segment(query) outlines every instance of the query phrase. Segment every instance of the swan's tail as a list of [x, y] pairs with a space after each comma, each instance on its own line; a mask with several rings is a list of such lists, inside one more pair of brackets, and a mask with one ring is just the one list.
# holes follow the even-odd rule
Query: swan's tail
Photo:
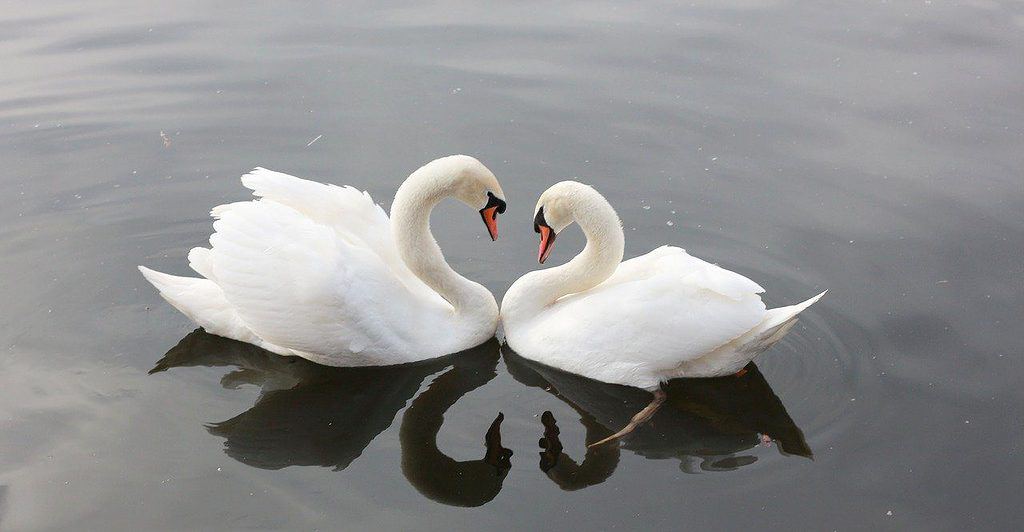
[[739, 338], [735, 343], [740, 346], [742, 350], [756, 354], [766, 350], [782, 338], [796, 324], [798, 315], [823, 297], [829, 290], [825, 291], [803, 302], [789, 306], [770, 309], [766, 312], [766, 316], [759, 325]]
[[158, 291], [165, 300], [209, 333], [259, 345], [263, 344], [262, 340], [251, 331], [241, 320], [232, 306], [225, 297], [220, 287], [209, 279], [176, 276], [152, 270], [143, 266], [138, 266], [140, 272]]
[[718, 377], [737, 373], [759, 354], [769, 348], [785, 336], [796, 323], [798, 315], [825, 295], [827, 290], [799, 304], [767, 310], [763, 320], [754, 328], [728, 343], [695, 360], [682, 363], [669, 377]]

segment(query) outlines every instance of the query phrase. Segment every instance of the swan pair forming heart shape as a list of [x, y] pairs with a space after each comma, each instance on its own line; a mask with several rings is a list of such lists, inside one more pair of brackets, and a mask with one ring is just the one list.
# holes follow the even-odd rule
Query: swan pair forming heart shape
[[623, 263], [624, 237], [619, 217], [605, 198], [589, 186], [569, 180], [556, 184], [542, 194], [535, 210], [534, 227], [540, 235], [539, 262], [547, 260], [558, 234], [575, 221], [587, 236], [586, 248], [565, 265], [527, 273], [510, 287], [500, 308], [488, 289], [459, 275], [448, 265], [429, 229], [431, 209], [446, 197], [454, 197], [479, 212], [492, 239], [498, 236], [497, 216], [505, 210], [505, 196], [494, 174], [473, 157], [457, 155], [434, 160], [412, 173], [398, 189], [389, 216], [368, 195], [353, 188], [322, 184], [259, 168], [241, 178], [257, 199], [214, 207], [211, 214], [216, 219], [209, 248], [197, 247], [188, 252], [189, 264], [201, 278], [172, 276], [139, 266], [141, 272], [169, 303], [212, 334], [254, 344], [277, 354], [300, 357], [329, 366], [373, 366], [409, 363], [467, 350], [493, 338], [501, 319], [508, 345], [525, 358], [600, 381], [657, 390], [662, 382], [679, 377], [711, 377], [735, 373], [785, 334], [798, 315], [825, 293], [797, 305], [767, 310], [759, 295], [764, 290], [748, 278], [691, 256], [679, 247], [664, 246]]

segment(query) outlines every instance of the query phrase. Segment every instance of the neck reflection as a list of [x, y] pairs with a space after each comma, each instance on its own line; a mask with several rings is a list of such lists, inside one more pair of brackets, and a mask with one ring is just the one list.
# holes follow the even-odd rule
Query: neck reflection
[[418, 491], [437, 502], [461, 506], [481, 506], [496, 496], [510, 467], [511, 452], [501, 446], [500, 427], [502, 417], [500, 413], [485, 434], [485, 456], [478, 461], [456, 462], [439, 450], [436, 441], [446, 411], [467, 393], [488, 383], [495, 375], [499, 354], [496, 340], [465, 352], [416, 364], [382, 367], [336, 368], [318, 365], [300, 358], [279, 356], [254, 346], [215, 336], [199, 329], [186, 336], [157, 363], [150, 374], [176, 367], [201, 366], [236, 366], [220, 380], [223, 387], [233, 389], [245, 384], [260, 386], [263, 392], [252, 408], [228, 420], [207, 425], [208, 432], [224, 439], [225, 454], [251, 467], [274, 470], [292, 466], [321, 466], [340, 471], [348, 467], [379, 434], [391, 426], [398, 412], [414, 397], [427, 377], [444, 371], [410, 405], [401, 419], [402, 472]]
[[501, 489], [502, 483], [510, 468], [511, 451], [501, 446], [500, 428], [504, 416], [499, 412], [485, 436], [485, 455], [481, 459], [459, 462], [439, 451], [436, 440], [444, 420], [444, 413], [464, 395], [482, 386], [495, 377], [498, 352], [494, 350], [492, 356], [464, 359], [433, 381], [425, 391], [417, 397], [403, 415], [400, 436], [402, 451], [402, 468], [406, 477], [424, 496], [441, 503], [456, 506], [473, 507], [482, 505], [493, 499]]
[[[690, 473], [733, 470], [754, 463], [758, 457], [745, 451], [773, 442], [782, 455], [813, 457], [803, 435], [756, 366], [750, 363], [744, 376], [707, 379], [677, 379], [666, 384], [667, 400], [658, 412], [644, 425], [622, 440], [620, 447], [650, 459], [678, 458], [681, 471]], [[593, 443], [613, 433], [650, 402], [650, 394], [636, 388], [598, 382], [541, 365], [519, 356], [504, 346], [503, 357], [511, 375], [525, 385], [544, 389], [564, 402], [580, 415], [580, 421], [586, 430], [586, 444]], [[583, 461], [577, 464], [564, 450], [555, 417], [548, 411], [542, 417], [544, 435], [541, 440], [540, 467], [563, 490], [577, 490], [602, 482], [611, 476], [618, 464], [620, 444], [615, 442], [587, 449]]]

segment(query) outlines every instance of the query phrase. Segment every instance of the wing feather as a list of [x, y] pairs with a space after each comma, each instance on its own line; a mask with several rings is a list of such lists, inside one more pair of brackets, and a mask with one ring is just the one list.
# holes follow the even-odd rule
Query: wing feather
[[[543, 336], [549, 352], [560, 350], [571, 354], [576, 361], [565, 361], [566, 365], [580, 364], [603, 365], [611, 372], [661, 370], [676, 367], [683, 361], [695, 359], [749, 331], [764, 319], [765, 307], [758, 294], [764, 290], [747, 278], [691, 256], [680, 248], [665, 246], [640, 257], [625, 261], [609, 279], [591, 290], [562, 298], [540, 319], [536, 334]], [[575, 340], [576, 345], [557, 345]], [[559, 331], [574, 331], [574, 334], [560, 334]], [[581, 327], [587, 332], [578, 334]]]
[[368, 193], [359, 191], [352, 186], [339, 186], [307, 180], [262, 168], [257, 168], [242, 177], [242, 184], [252, 190], [255, 197], [273, 201], [292, 208], [314, 221], [332, 228], [351, 243], [360, 244], [372, 249], [387, 250], [386, 242], [390, 240], [389, 219], [381, 207], [375, 204]]
[[386, 267], [410, 290], [420, 297], [444, 301], [412, 273], [401, 258], [392, 238], [389, 219], [385, 211], [373, 201], [369, 193], [360, 191], [350, 186], [339, 186], [317, 182], [258, 167], [242, 177], [242, 184], [253, 191], [253, 195], [291, 208], [318, 224], [329, 227], [346, 243], [369, 250], [381, 257]]
[[[326, 354], [345, 353], [357, 358], [359, 353], [377, 359], [383, 346], [395, 346], [395, 336], [410, 319], [409, 314], [430, 306], [409, 292], [394, 276], [381, 257], [371, 249], [346, 241], [332, 228], [318, 223], [296, 210], [275, 201], [263, 200], [237, 204], [221, 211], [210, 240], [209, 264], [213, 275], [228, 301], [236, 308], [240, 318], [259, 336], [269, 342], [289, 349]], [[389, 298], [397, 303], [393, 306], [379, 306], [380, 298]]]
[[443, 349], [443, 340], [434, 346], [424, 346], [422, 331], [451, 328], [451, 306], [416, 277], [401, 259], [392, 238], [389, 218], [367, 193], [348, 187], [326, 185], [259, 168], [241, 178], [257, 199], [220, 205], [210, 211], [215, 220], [209, 248], [197, 247], [189, 252], [189, 266], [205, 279], [173, 277], [142, 268], [144, 274], [170, 302], [212, 332], [256, 344], [282, 354], [295, 354], [330, 365], [356, 365], [401, 363], [421, 359], [424, 349]]

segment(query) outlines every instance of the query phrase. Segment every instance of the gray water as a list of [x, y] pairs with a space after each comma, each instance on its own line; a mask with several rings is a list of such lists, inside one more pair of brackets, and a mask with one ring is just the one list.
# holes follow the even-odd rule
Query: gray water
[[[0, 22], [0, 529], [432, 529], [1010, 529], [1024, 520], [1022, 501], [1024, 254], [1024, 4], [998, 1], [830, 3], [719, 0], [689, 3], [359, 3], [310, 2], [255, 6], [249, 2], [7, 2]], [[635, 390], [601, 385], [534, 366], [492, 342], [466, 354], [405, 368], [339, 370], [282, 358], [203, 333], [161, 300], [135, 271], [136, 264], [187, 275], [186, 252], [210, 235], [209, 207], [248, 197], [237, 178], [255, 165], [367, 190], [386, 207], [403, 178], [426, 161], [451, 153], [474, 154], [498, 174], [509, 200], [500, 241], [489, 242], [477, 215], [452, 201], [434, 215], [434, 229], [453, 267], [498, 294], [537, 264], [531, 210], [544, 187], [573, 176], [594, 185], [612, 201], [625, 222], [628, 257], [668, 243], [748, 276], [766, 287], [769, 307], [831, 292], [743, 377], [671, 383], [669, 402], [650, 425], [618, 445], [586, 451], [585, 445], [617, 428], [648, 398]], [[561, 237], [551, 263], [564, 262], [583, 245], [578, 228]]]

